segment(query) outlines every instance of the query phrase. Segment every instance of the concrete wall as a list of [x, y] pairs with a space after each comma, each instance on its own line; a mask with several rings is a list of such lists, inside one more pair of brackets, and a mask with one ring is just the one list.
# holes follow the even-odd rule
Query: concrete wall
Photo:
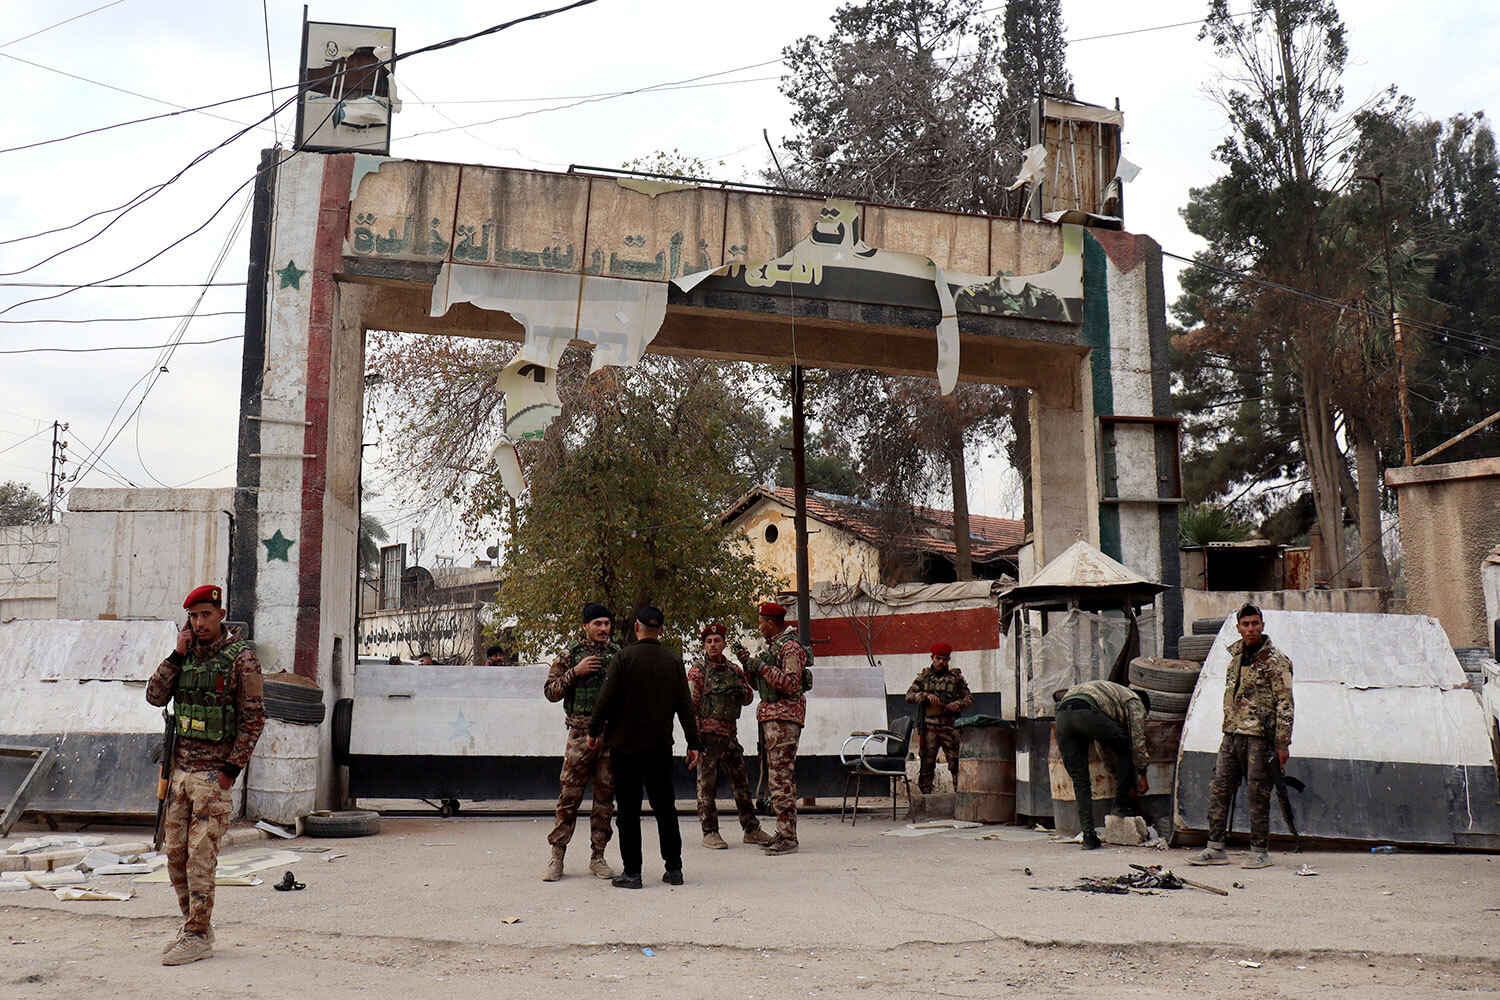
[[1480, 578], [1475, 569], [1500, 540], [1500, 458], [1489, 458], [1446, 464], [1387, 469], [1386, 482], [1398, 496], [1404, 575], [1407, 586], [1407, 609], [1410, 613], [1432, 615], [1440, 620], [1454, 647], [1486, 646], [1492, 641]]
[[0, 622], [16, 619], [49, 619], [55, 617], [59, 582], [58, 559], [60, 528], [54, 525], [0, 526]]
[[1264, 610], [1381, 614], [1389, 613], [1391, 596], [1390, 590], [1375, 588], [1342, 588], [1330, 590], [1224, 591], [1182, 590], [1182, 601], [1185, 631], [1198, 618], [1225, 618], [1248, 602]]
[[124, 619], [156, 619], [172, 621], [183, 619], [182, 600], [193, 587], [208, 583], [227, 584], [234, 489], [76, 489], [69, 495], [69, 509], [61, 520], [59, 559], [63, 568], [58, 589], [57, 618], [93, 620], [104, 614]]

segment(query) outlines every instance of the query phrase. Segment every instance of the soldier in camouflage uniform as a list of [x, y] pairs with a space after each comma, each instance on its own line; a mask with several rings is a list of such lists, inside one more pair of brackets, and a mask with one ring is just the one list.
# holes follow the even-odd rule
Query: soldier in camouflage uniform
[[759, 660], [752, 660], [742, 647], [734, 650], [761, 695], [756, 717], [762, 725], [771, 802], [777, 817], [777, 834], [762, 848], [769, 857], [798, 851], [795, 771], [797, 747], [805, 720], [806, 704], [804, 683], [811, 660], [811, 652], [800, 644], [796, 631], [785, 624], [785, 607], [773, 602], [760, 604], [758, 628], [768, 645]]
[[753, 700], [754, 691], [742, 668], [724, 656], [727, 628], [721, 624], [712, 624], [703, 630], [704, 658], [689, 669], [687, 676], [701, 739], [705, 743], [697, 764], [697, 810], [703, 832], [703, 845], [711, 849], [728, 849], [719, 831], [716, 797], [718, 774], [721, 765], [727, 773], [743, 833], [743, 843], [765, 845], [772, 839], [761, 830], [748, 784], [743, 749], [738, 739], [737, 722], [743, 708]]
[[931, 664], [916, 677], [905, 696], [906, 702], [922, 706], [923, 716], [920, 745], [918, 785], [922, 794], [931, 794], [934, 787], [935, 769], [938, 750], [942, 750], [956, 790], [960, 741], [954, 722], [959, 715], [973, 705], [973, 696], [959, 669], [950, 667], [952, 648], [947, 642], [938, 642], [931, 648]]
[[159, 665], [147, 684], [146, 700], [155, 707], [172, 702], [176, 737], [165, 806], [163, 849], [184, 922], [177, 936], [164, 948], [162, 964], [174, 967], [213, 955], [212, 915], [219, 844], [232, 819], [231, 785], [248, 762], [264, 726], [263, 682], [258, 658], [236, 629], [223, 628], [222, 589], [210, 585], [196, 588], [184, 602], [189, 621], [179, 633], [174, 651]]
[[1090, 743], [1097, 742], [1113, 757], [1116, 788], [1114, 813], [1121, 816], [1134, 815], [1139, 811], [1134, 797], [1148, 792], [1145, 720], [1150, 708], [1149, 693], [1104, 680], [1093, 680], [1053, 694], [1057, 702], [1055, 736], [1059, 753], [1072, 782], [1084, 849], [1091, 850], [1102, 846], [1095, 829], [1089, 758]]
[[583, 608], [584, 640], [555, 657], [543, 687], [547, 701], [563, 701], [568, 735], [560, 777], [560, 792], [556, 807], [554, 827], [547, 838], [552, 850], [544, 872], [544, 881], [555, 881], [562, 877], [564, 854], [573, 834], [585, 786], [593, 781], [593, 796], [590, 823], [591, 859], [589, 871], [600, 878], [613, 878], [614, 872], [603, 856], [612, 834], [614, 783], [608, 747], [588, 748], [588, 728], [608, 663], [619, 650], [610, 640], [613, 627], [612, 615], [601, 605], [592, 603]]
[[1292, 662], [1264, 634], [1264, 620], [1258, 608], [1247, 603], [1237, 614], [1237, 630], [1242, 638], [1229, 646], [1230, 659], [1225, 682], [1223, 736], [1211, 785], [1211, 801], [1208, 812], [1209, 841], [1205, 849], [1189, 859], [1195, 865], [1220, 865], [1229, 863], [1225, 848], [1228, 812], [1242, 779], [1246, 781], [1250, 810], [1251, 850], [1241, 868], [1263, 868], [1272, 865], [1268, 852], [1270, 798], [1275, 780], [1270, 763], [1273, 752], [1283, 768], [1288, 760], [1294, 717]]

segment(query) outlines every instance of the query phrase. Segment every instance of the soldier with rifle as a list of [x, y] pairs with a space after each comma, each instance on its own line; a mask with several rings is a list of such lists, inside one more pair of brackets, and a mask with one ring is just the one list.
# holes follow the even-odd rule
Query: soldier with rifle
[[167, 868], [184, 920], [183, 927], [163, 951], [162, 965], [175, 966], [197, 961], [213, 955], [212, 915], [219, 844], [232, 816], [231, 786], [248, 762], [264, 726], [263, 681], [258, 658], [236, 629], [225, 629], [221, 587], [207, 584], [192, 591], [183, 603], [189, 617], [178, 635], [175, 649], [157, 668], [147, 685], [146, 700], [156, 707], [172, 702], [168, 743], [161, 761], [167, 788], [159, 791], [159, 837], [168, 859]]
[[1207, 847], [1189, 859], [1195, 865], [1222, 865], [1230, 863], [1225, 850], [1230, 808], [1242, 779], [1246, 782], [1250, 811], [1251, 849], [1241, 868], [1256, 869], [1272, 865], [1268, 852], [1270, 794], [1288, 759], [1294, 718], [1292, 661], [1265, 636], [1263, 616], [1257, 607], [1246, 603], [1237, 614], [1237, 630], [1242, 638], [1229, 646], [1230, 660], [1225, 681], [1223, 736], [1212, 781], [1208, 814], [1209, 834]]
[[705, 656], [688, 670], [687, 677], [704, 749], [699, 757], [697, 768], [697, 809], [703, 834], [703, 845], [710, 849], [728, 849], [719, 831], [716, 796], [720, 766], [727, 773], [743, 833], [743, 843], [765, 845], [772, 839], [760, 827], [748, 785], [743, 751], [738, 738], [738, 720], [743, 708], [753, 700], [754, 691], [743, 669], [724, 655], [728, 628], [721, 624], [710, 624], [701, 633]]
[[958, 716], [973, 705], [973, 696], [960, 670], [950, 666], [952, 647], [948, 642], [938, 642], [931, 647], [931, 663], [914, 680], [905, 696], [906, 702], [919, 706], [920, 740], [918, 786], [923, 795], [933, 793], [937, 752], [942, 749], [956, 791], [958, 781], [960, 738], [954, 724]]

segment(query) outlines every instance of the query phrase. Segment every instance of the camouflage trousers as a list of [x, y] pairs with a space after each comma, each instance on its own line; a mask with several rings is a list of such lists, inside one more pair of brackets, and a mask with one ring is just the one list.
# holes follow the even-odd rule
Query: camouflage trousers
[[1263, 738], [1238, 734], [1224, 734], [1220, 747], [1210, 791], [1210, 803], [1208, 811], [1209, 839], [1220, 844], [1225, 843], [1229, 810], [1242, 780], [1246, 781], [1250, 815], [1250, 836], [1252, 850], [1263, 852], [1267, 850], [1269, 838], [1270, 801], [1274, 783], [1269, 765], [1269, 755], [1273, 752], [1270, 742]]
[[952, 776], [955, 792], [957, 788], [959, 764], [960, 736], [955, 727], [933, 723], [928, 721], [923, 729], [920, 742], [918, 784], [923, 795], [933, 793], [937, 755], [940, 748], [943, 752], [945, 762]]
[[590, 818], [590, 838], [592, 856], [602, 856], [611, 838], [615, 787], [608, 746], [602, 746], [595, 752], [587, 748], [587, 731], [570, 727], [560, 777], [560, 792], [556, 807], [555, 824], [547, 839], [552, 848], [565, 848], [572, 838], [585, 788], [592, 779], [593, 794]]
[[777, 820], [777, 835], [794, 843], [797, 839], [797, 797], [795, 769], [798, 743], [803, 726], [797, 723], [783, 720], [767, 720], [761, 724], [762, 736], [765, 745], [769, 795]]
[[716, 799], [719, 769], [721, 765], [727, 774], [741, 826], [747, 832], [760, 829], [749, 787], [742, 746], [736, 737], [714, 733], [702, 733], [701, 737], [704, 747], [700, 753], [697, 769], [697, 812], [704, 835], [717, 832], [719, 827]]
[[184, 920], [184, 931], [202, 935], [209, 930], [214, 902], [216, 870], [220, 840], [229, 826], [232, 810], [231, 792], [219, 787], [218, 772], [193, 772], [176, 769], [171, 774], [164, 820], [163, 847], [168, 859], [167, 868]]

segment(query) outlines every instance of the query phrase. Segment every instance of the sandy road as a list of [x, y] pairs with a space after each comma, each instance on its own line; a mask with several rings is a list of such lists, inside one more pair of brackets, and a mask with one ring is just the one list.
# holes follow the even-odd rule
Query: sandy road
[[310, 855], [291, 866], [309, 887], [298, 894], [274, 892], [269, 885], [220, 888], [217, 913], [218, 955], [197, 966], [167, 970], [156, 964], [159, 945], [176, 925], [170, 887], [145, 884], [125, 903], [62, 903], [40, 890], [0, 895], [0, 997], [221, 997], [579, 997], [989, 997], [1439, 997], [1500, 992], [1500, 886], [1492, 855], [1307, 853], [1318, 877], [1297, 877], [1288, 863], [1266, 870], [1198, 869], [1196, 875], [1233, 893], [1225, 898], [1194, 890], [1130, 898], [1051, 891], [1085, 874], [1121, 874], [1132, 861], [1185, 869], [1186, 852], [1112, 848], [1088, 854], [1026, 831], [998, 827], [999, 840], [884, 836], [899, 825], [867, 818], [855, 829], [824, 817], [805, 817], [800, 854], [772, 859], [737, 843], [726, 852], [703, 851], [685, 821], [687, 886], [668, 888], [648, 860], [646, 891], [625, 892], [582, 873], [586, 852], [570, 854], [568, 876], [554, 885], [540, 882], [546, 823], [528, 818], [388, 819], [380, 837], [323, 843], [348, 856], [329, 863]]

